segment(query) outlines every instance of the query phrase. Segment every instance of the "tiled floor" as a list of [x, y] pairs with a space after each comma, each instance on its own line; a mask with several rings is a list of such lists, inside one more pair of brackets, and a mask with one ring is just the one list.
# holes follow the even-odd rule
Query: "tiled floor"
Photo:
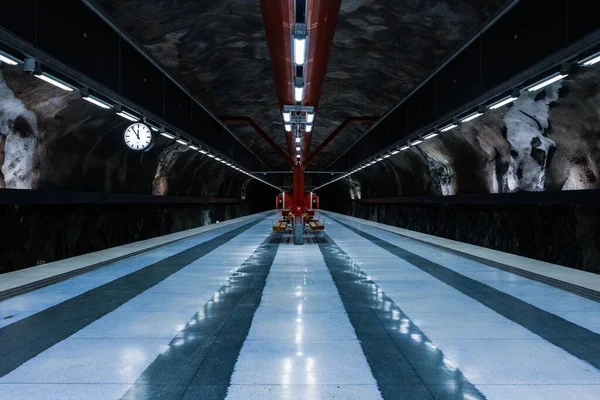
[[304, 246], [293, 246], [290, 235], [270, 233], [271, 218], [261, 217], [200, 234], [44, 288], [0, 302], [0, 399], [255, 399], [600, 399], [600, 303], [481, 263], [347, 218], [326, 214], [326, 232], [307, 236]]

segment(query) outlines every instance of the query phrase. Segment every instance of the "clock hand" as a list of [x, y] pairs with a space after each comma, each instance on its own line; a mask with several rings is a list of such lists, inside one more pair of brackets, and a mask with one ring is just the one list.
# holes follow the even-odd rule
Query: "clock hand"
[[139, 141], [140, 138], [139, 133], [139, 129], [138, 127], [137, 133], [135, 132], [133, 133], [136, 133], [136, 135]]

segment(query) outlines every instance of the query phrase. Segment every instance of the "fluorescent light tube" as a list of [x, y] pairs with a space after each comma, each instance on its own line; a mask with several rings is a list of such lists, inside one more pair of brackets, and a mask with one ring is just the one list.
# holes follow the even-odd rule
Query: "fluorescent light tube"
[[0, 61], [10, 65], [17, 65], [19, 62], [20, 61], [16, 58], [8, 54], [1, 51], [0, 52]]
[[459, 121], [463, 123], [468, 122], [477, 118], [483, 115], [483, 113], [477, 112], [476, 112], [467, 116]]
[[432, 132], [428, 134], [423, 137], [423, 139], [428, 140], [426, 139], [430, 139], [437, 136], [438, 134], [436, 132]]
[[216, 156], [212, 154], [208, 153], [207, 155], [211, 158], [213, 158], [213, 160]]
[[300, 137], [296, 137], [296, 141], [295, 139], [296, 143], [300, 143], [301, 141]]
[[282, 113], [284, 122], [286, 122], [286, 123], [291, 121], [291, 112], [287, 111], [285, 111]]
[[303, 86], [297, 87], [299, 86], [295, 86], [294, 89], [294, 98], [296, 102], [302, 102], [303, 98], [304, 87]]
[[36, 74], [35, 77], [66, 91], [73, 91], [74, 87], [71, 85], [67, 83], [56, 78], [52, 77], [47, 74], [43, 72], [43, 73], [39, 74]]
[[488, 106], [488, 109], [497, 109], [504, 106], [517, 100], [518, 98], [511, 95], [501, 99], [494, 103]]
[[306, 38], [294, 38], [293, 42], [294, 44], [294, 61], [296, 65], [303, 65], [305, 62], [305, 60]]
[[409, 149], [410, 146], [409, 145], [405, 145], [400, 148], [401, 151], [405, 151], [405, 150]]
[[214, 156], [216, 157], [214, 157], [216, 161], [221, 161], [221, 158]]
[[291, 124], [284, 124], [285, 131], [287, 132], [291, 132]]
[[415, 146], [422, 143], [424, 141], [420, 140], [416, 140], [409, 145], [414, 146]]
[[390, 154], [387, 154], [383, 155], [383, 158], [388, 158], [392, 155]]
[[558, 73], [553, 74], [546, 78], [534, 84], [527, 88], [527, 90], [531, 92], [536, 91], [543, 88], [564, 78], [568, 76], [568, 74], [561, 74], [560, 72], [556, 72]]
[[315, 117], [315, 113], [307, 113], [306, 116], [306, 122], [310, 124], [311, 123], [313, 122]]
[[202, 154], [207, 155], [208, 153], [207, 151], [203, 149], [199, 149], [199, 152]]
[[198, 150], [198, 147], [192, 145], [188, 145], [188, 147], [194, 150]]
[[133, 122], [136, 122], [140, 119], [135, 116], [125, 111], [122, 111], [115, 113], [123, 118]]
[[301, 147], [296, 147], [296, 151], [299, 152], [301, 151]]
[[169, 139], [174, 139], [174, 136], [169, 134], [165, 132], [161, 132], [160, 134], [165, 137]]
[[93, 96], [89, 95], [81, 98], [99, 107], [104, 109], [108, 109], [112, 108], [112, 105], [97, 98]]
[[176, 142], [183, 145], [188, 145], [187, 142], [183, 141], [184, 140], [177, 139]]
[[221, 159], [220, 162], [224, 164], [228, 163], [227, 162], [225, 159]]
[[[586, 66], [590, 66], [600, 62], [600, 53], [596, 53], [578, 62], [581, 65]], [[0, 58], [1, 60], [1, 56], [0, 54]]]
[[226, 164], [227, 166], [231, 166], [233, 165], [229, 162], [227, 162]]
[[445, 132], [453, 129], [457, 127], [457, 125], [453, 123], [450, 124], [440, 129], [440, 132]]
[[310, 132], [312, 131], [312, 126], [313, 128], [312, 124], [308, 124], [306, 125], [305, 126], [305, 131], [309, 133]]
[[375, 160], [378, 161], [378, 162], [383, 160], [383, 157], [380, 157]]
[[399, 153], [399, 150], [395, 150], [391, 152], [391, 155], [395, 155]]
[[299, 160], [301, 156], [302, 155], [298, 154], [296, 156]]

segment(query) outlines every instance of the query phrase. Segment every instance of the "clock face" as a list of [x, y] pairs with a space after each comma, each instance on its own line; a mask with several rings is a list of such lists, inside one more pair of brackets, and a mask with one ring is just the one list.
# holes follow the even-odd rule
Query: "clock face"
[[147, 150], [152, 143], [153, 138], [151, 129], [143, 123], [135, 123], [126, 128], [124, 135], [124, 140], [127, 146], [131, 149], [136, 151], [140, 151]]

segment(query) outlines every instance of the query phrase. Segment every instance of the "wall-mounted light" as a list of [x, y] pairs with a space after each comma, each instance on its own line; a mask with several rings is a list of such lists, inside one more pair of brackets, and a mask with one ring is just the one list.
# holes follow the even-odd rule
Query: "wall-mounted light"
[[509, 95], [489, 105], [487, 108], [492, 110], [500, 108], [517, 100], [518, 98], [519, 97], [513, 95]]
[[287, 132], [291, 132], [292, 125], [290, 124], [286, 124], [288, 123], [284, 124], [285, 131]]
[[440, 129], [440, 132], [446, 132], [453, 129], [457, 127], [457, 125], [453, 123], [452, 123], [445, 126]]
[[15, 57], [9, 54], [2, 51], [0, 51], [0, 62], [3, 62], [9, 65], [17, 65], [22, 62], [22, 61]]
[[174, 136], [169, 134], [165, 132], [160, 132], [161, 135], [169, 139], [173, 139], [175, 138]]
[[291, 112], [289, 111], [284, 111], [282, 114], [284, 122], [286, 122], [286, 123], [291, 121]]
[[459, 121], [462, 123], [463, 123], [471, 121], [483, 115], [483, 113], [481, 112], [475, 112], [466, 116]]
[[558, 81], [563, 79], [568, 76], [568, 73], [557, 72], [531, 85], [526, 88], [527, 91], [532, 92], [539, 90]]
[[84, 93], [82, 93], [82, 99], [101, 108], [105, 109], [109, 109], [113, 107], [114, 106], [94, 96]]
[[308, 134], [309, 133], [312, 131], [313, 126], [312, 124], [309, 124], [305, 125], [305, 130]]
[[599, 52], [585, 58], [577, 63], [580, 65], [585, 66], [590, 66], [600, 62], [600, 52]]
[[423, 137], [423, 139], [427, 140], [435, 137], [438, 136], [438, 133], [434, 132], [432, 132], [428, 134]]
[[117, 112], [115, 114], [125, 119], [130, 121], [135, 122], [139, 121], [139, 118], [136, 116], [126, 111], [122, 110], [120, 106], [116, 106], [115, 108]]
[[75, 90], [75, 87], [71, 85], [66, 82], [52, 76], [44, 72], [40, 72], [42, 73], [35, 73], [34, 75], [35, 77], [53, 85], [54, 86], [66, 91], [70, 92]]

